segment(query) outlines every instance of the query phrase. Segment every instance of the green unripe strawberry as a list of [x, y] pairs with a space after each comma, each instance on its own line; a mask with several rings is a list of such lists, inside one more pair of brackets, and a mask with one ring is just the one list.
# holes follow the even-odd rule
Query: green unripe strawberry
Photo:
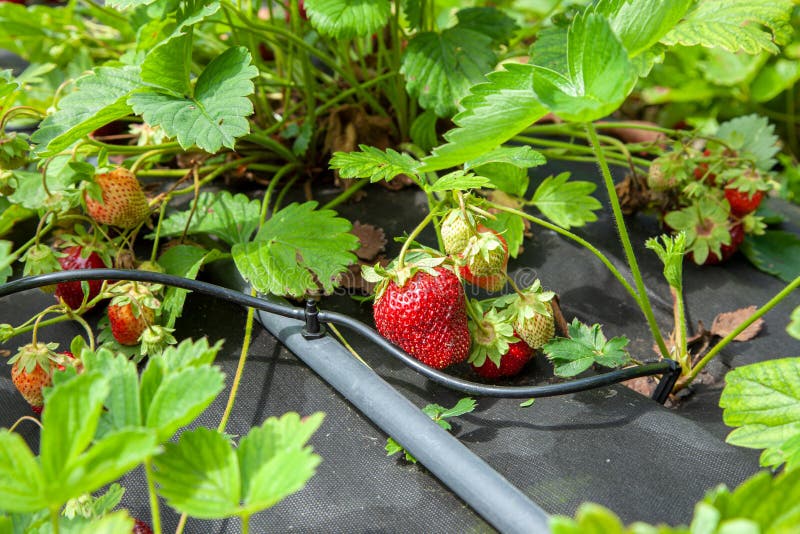
[[534, 312], [529, 318], [519, 314], [515, 323], [516, 334], [532, 348], [536, 349], [540, 348], [554, 337], [555, 331], [555, 327], [552, 306], [548, 301], [544, 303], [547, 313], [542, 313]]
[[470, 238], [474, 233], [463, 213], [460, 209], [452, 209], [445, 217], [441, 226], [441, 234], [444, 246], [445, 252], [450, 255], [456, 255], [461, 253], [467, 246]]
[[476, 277], [494, 276], [503, 273], [507, 264], [508, 258], [507, 247], [501, 237], [490, 231], [487, 231], [471, 237], [463, 253], [467, 266], [471, 274]]

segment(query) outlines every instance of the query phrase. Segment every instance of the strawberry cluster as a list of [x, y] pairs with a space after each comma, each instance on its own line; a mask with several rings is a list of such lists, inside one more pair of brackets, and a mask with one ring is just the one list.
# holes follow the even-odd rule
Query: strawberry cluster
[[425, 364], [437, 369], [467, 361], [476, 373], [488, 380], [517, 375], [537, 350], [554, 336], [554, 323], [551, 303], [554, 293], [542, 291], [538, 281], [525, 290], [516, 289], [513, 294], [480, 302], [465, 298], [464, 283], [491, 292], [501, 291], [507, 284], [508, 245], [501, 234], [482, 224], [486, 212], [468, 205], [448, 211], [441, 220], [440, 232], [445, 255], [425, 248], [411, 263], [405, 263], [404, 251], [392, 267], [385, 269], [378, 266], [364, 268], [364, 278], [377, 283], [374, 307], [374, 320], [379, 333]]

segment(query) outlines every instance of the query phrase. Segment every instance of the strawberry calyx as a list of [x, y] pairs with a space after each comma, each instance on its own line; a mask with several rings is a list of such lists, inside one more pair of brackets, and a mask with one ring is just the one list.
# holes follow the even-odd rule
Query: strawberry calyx
[[470, 237], [467, 246], [459, 257], [459, 262], [468, 268], [474, 277], [492, 276], [504, 272], [508, 259], [507, 246], [504, 239], [492, 231], [486, 231]]
[[438, 276], [437, 268], [443, 267], [448, 260], [446, 256], [437, 256], [438, 252], [431, 249], [410, 252], [406, 257], [406, 261], [401, 267], [396, 259], [384, 268], [378, 262], [374, 266], [362, 265], [362, 277], [368, 282], [376, 284], [375, 291], [375, 301], [379, 300], [391, 281], [402, 289], [417, 273], [421, 271], [434, 276]]
[[162, 289], [161, 284], [144, 284], [133, 281], [119, 284], [109, 289], [109, 291], [112, 297], [109, 305], [114, 306], [119, 306], [132, 305], [133, 310], [136, 317], [140, 316], [143, 306], [152, 310], [157, 310], [161, 305], [160, 301], [153, 293]]
[[[482, 367], [488, 359], [500, 368], [502, 356], [508, 352], [510, 345], [520, 341], [514, 334], [514, 329], [506, 315], [495, 308], [491, 308], [478, 319], [470, 317], [468, 324], [471, 336], [473, 342], [467, 362], [476, 367]], [[474, 301], [473, 306], [480, 310], [480, 304]]]
[[731, 224], [728, 217], [729, 213], [727, 202], [716, 202], [712, 199], [700, 199], [699, 201], [685, 208], [668, 213], [665, 217], [665, 223], [676, 232], [685, 231], [687, 238], [687, 250], [691, 255], [695, 263], [699, 265], [705, 263], [708, 258], [712, 254], [718, 258], [722, 258], [721, 248], [731, 244]]
[[541, 282], [538, 278], [527, 288], [521, 289], [517, 292], [500, 297], [494, 301], [494, 305], [505, 309], [512, 321], [518, 322], [533, 318], [536, 314], [548, 317], [552, 317], [552, 308], [550, 303], [555, 296], [555, 292], [551, 291], [545, 291], [542, 287]]
[[161, 352], [169, 345], [177, 343], [176, 339], [173, 335], [174, 329], [158, 325], [148, 325], [142, 333], [140, 339], [142, 355], [149, 354], [156, 354]]
[[16, 354], [10, 358], [7, 362], [10, 366], [16, 364], [17, 368], [27, 373], [31, 373], [35, 370], [37, 366], [42, 368], [49, 375], [54, 365], [64, 365], [66, 357], [55, 353], [55, 351], [58, 347], [58, 343], [50, 343], [32, 342], [19, 348]]

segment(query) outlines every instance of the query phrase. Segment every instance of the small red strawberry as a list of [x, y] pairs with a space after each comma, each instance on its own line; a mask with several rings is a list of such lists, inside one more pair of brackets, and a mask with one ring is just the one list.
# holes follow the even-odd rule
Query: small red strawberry
[[158, 308], [160, 304], [146, 285], [133, 282], [121, 285], [113, 290], [119, 294], [111, 300], [107, 310], [110, 325], [113, 336], [120, 344], [129, 346], [139, 344], [139, 338], [148, 326], [153, 324], [155, 316], [154, 310]]
[[505, 276], [508, 260], [508, 246], [506, 240], [498, 233], [482, 225], [478, 225], [478, 229], [481, 234], [493, 234], [502, 246], [502, 259], [500, 267], [489, 274], [476, 276], [468, 264], [460, 267], [459, 272], [462, 278], [470, 284], [484, 289], [490, 292], [497, 292], [505, 287]]
[[[481, 316], [481, 321], [470, 320], [469, 326], [473, 341], [468, 361], [477, 374], [486, 378], [496, 378], [513, 376], [519, 373], [532, 355], [532, 349], [525, 342], [520, 340], [510, 323], [510, 318], [508, 314], [493, 308]], [[473, 301], [473, 309], [480, 313], [481, 309], [479, 303]]]
[[[709, 171], [709, 162], [700, 162], [693, 170], [693, 174], [696, 180], [703, 180], [707, 184], [711, 186], [715, 185], [716, 181], [716, 174], [707, 172]], [[703, 156], [707, 158], [712, 154], [710, 150], [707, 149], [703, 151]]]
[[721, 258], [711, 251], [703, 264], [704, 265], [715, 265], [726, 261], [737, 252], [745, 237], [744, 226], [740, 223], [732, 226], [730, 230], [730, 235], [731, 237], [730, 244], [722, 244], [720, 249], [721, 253]]
[[764, 196], [764, 192], [759, 190], [749, 193], [733, 188], [725, 188], [724, 194], [730, 205], [732, 214], [739, 217], [746, 215], [756, 210], [759, 206]]
[[52, 374], [54, 370], [64, 371], [68, 361], [75, 358], [70, 352], [54, 353], [57, 344], [53, 343], [47, 344], [34, 342], [20, 348], [16, 355], [7, 362], [12, 365], [11, 375], [13, 383], [35, 413], [41, 413], [44, 403], [42, 388], [52, 385]]
[[[102, 268], [108, 267], [96, 252], [88, 252], [88, 250], [80, 246], [71, 246], [62, 251], [65, 255], [58, 258], [58, 262], [63, 270], [91, 269]], [[84, 301], [84, 295], [80, 281], [73, 281], [71, 282], [64, 282], [57, 284], [55, 296], [63, 301], [72, 309], [78, 309]], [[94, 280], [88, 282], [89, 288], [88, 302], [99, 295], [102, 285], [102, 280]]]
[[149, 205], [140, 184], [135, 175], [128, 170], [120, 167], [108, 173], [95, 175], [95, 185], [89, 188], [98, 187], [100, 191], [84, 191], [84, 197], [88, 214], [97, 222], [125, 229], [130, 229], [135, 227], [144, 220], [149, 213]]
[[138, 519], [134, 519], [134, 526], [131, 534], [153, 534], [151, 527], [146, 523]]
[[404, 272], [394, 273], [394, 278], [385, 278], [378, 287], [374, 307], [374, 318], [377, 329], [381, 335], [427, 365], [439, 369], [464, 361], [468, 355], [470, 344], [470, 336], [467, 324], [466, 303], [461, 282], [453, 272], [445, 267], [419, 268], [406, 266]]
[[501, 356], [499, 368], [491, 359], [487, 358], [482, 366], [477, 367], [472, 363], [473, 370], [482, 377], [492, 379], [503, 377], [510, 377], [519, 374], [526, 364], [532, 358], [533, 350], [523, 340], [510, 344], [506, 353]]

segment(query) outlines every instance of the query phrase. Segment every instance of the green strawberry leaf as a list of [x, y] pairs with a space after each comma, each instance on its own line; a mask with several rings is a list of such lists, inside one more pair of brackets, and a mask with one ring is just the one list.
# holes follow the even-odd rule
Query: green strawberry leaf
[[113, 7], [120, 11], [138, 7], [150, 5], [158, 1], [159, 0], [108, 0], [105, 4]]
[[[533, 87], [538, 98], [554, 113], [565, 120], [579, 122], [590, 122], [606, 116], [617, 109], [632, 90], [637, 79], [637, 73], [628, 58], [627, 52], [613, 32], [607, 20], [599, 14], [588, 11], [575, 17], [566, 32], [552, 33], [553, 40], [546, 40], [546, 48], [537, 41], [532, 50], [532, 61], [536, 74], [533, 79]], [[558, 56], [551, 51], [557, 40], [559, 50]]]
[[419, 163], [408, 154], [398, 152], [390, 148], [385, 151], [366, 145], [359, 145], [360, 152], [335, 152], [330, 161], [330, 168], [338, 170], [341, 178], [369, 178], [372, 183], [383, 180], [390, 181], [398, 175], [416, 176]]
[[409, 134], [414, 144], [424, 152], [428, 152], [437, 145], [439, 140], [436, 128], [438, 119], [435, 113], [431, 110], [426, 110], [415, 118], [411, 125]]
[[[0, 236], [3, 236], [13, 229], [17, 224], [31, 218], [36, 215], [36, 211], [24, 207], [18, 204], [12, 204], [7, 197], [0, 197]], [[0, 259], [0, 264], [3, 262]]]
[[199, 1], [191, 2], [180, 5], [177, 24], [171, 23], [168, 27], [174, 26], [170, 34], [163, 37], [147, 54], [141, 66], [141, 78], [145, 82], [167, 90], [178, 96], [183, 96], [191, 94], [190, 70], [191, 62], [185, 59], [191, 57], [192, 41], [192, 26], [201, 22], [216, 13], [220, 7], [219, 2], [204, 3]]
[[82, 359], [86, 371], [98, 371], [109, 380], [110, 392], [104, 404], [107, 409], [102, 415], [99, 434], [103, 435], [109, 431], [141, 426], [142, 418], [139, 394], [139, 378], [136, 365], [122, 354], [113, 354], [109, 349], [101, 349], [95, 352], [86, 350], [74, 354]]
[[493, 46], [505, 45], [508, 44], [515, 31], [518, 29], [516, 22], [510, 17], [497, 8], [489, 7], [472, 7], [459, 10], [456, 14], [458, 21], [457, 27], [468, 29], [486, 35], [491, 38]]
[[46, 157], [55, 155], [98, 128], [118, 119], [128, 116], [131, 112], [131, 108], [126, 102], [129, 95], [142, 85], [138, 67], [101, 67], [77, 80], [75, 84], [76, 90], [63, 97], [58, 104], [58, 110], [44, 119], [31, 137], [31, 141], [37, 145], [33, 152], [39, 157]]
[[392, 456], [403, 451], [406, 461], [416, 464], [417, 462], [416, 458], [403, 448], [397, 441], [390, 437], [389, 437], [384, 448], [388, 456]]
[[244, 498], [244, 508], [250, 512], [256, 512], [272, 506], [285, 497], [302, 489], [308, 480], [314, 475], [321, 458], [313, 453], [311, 447], [305, 447], [306, 443], [322, 423], [325, 414], [317, 413], [301, 420], [297, 413], [288, 413], [279, 418], [272, 417], [266, 420], [262, 426], [252, 429], [241, 441], [237, 450], [242, 480], [242, 494]]
[[0, 507], [3, 511], [16, 513], [27, 512], [34, 512], [46, 507], [47, 503], [44, 497], [45, 480], [41, 469], [35, 457], [21, 436], [6, 429], [0, 429], [0, 503]]
[[525, 169], [509, 163], [488, 163], [472, 169], [482, 176], [488, 178], [494, 187], [509, 194], [519, 198], [524, 197], [528, 189], [530, 182], [530, 177]]
[[631, 58], [638, 56], [657, 44], [684, 16], [694, 0], [675, 0], [667, 2], [660, 0], [601, 0], [595, 6], [595, 11], [608, 19], [612, 29], [622, 43]]
[[13, 243], [5, 240], [0, 240], [0, 283], [5, 283], [13, 273], [11, 265], [16, 260], [16, 256], [12, 255]]
[[[726, 441], [734, 445], [751, 448], [765, 449], [761, 456], [761, 466], [775, 468], [790, 460], [786, 465], [787, 471], [799, 467], [798, 442], [800, 435], [800, 357], [766, 361], [736, 368], [726, 375], [726, 385], [720, 400], [720, 406], [724, 409], [723, 418], [726, 425], [739, 427], [731, 432]], [[786, 444], [793, 440], [793, 445], [787, 449]]]
[[501, 234], [507, 243], [509, 255], [513, 258], [517, 258], [523, 242], [525, 226], [523, 219], [518, 215], [502, 212], [494, 215], [495, 219], [486, 219], [481, 223]]
[[307, 202], [302, 204], [293, 203], [274, 214], [263, 226], [252, 242], [235, 244], [231, 251], [236, 265], [243, 277], [250, 282], [257, 291], [279, 295], [303, 296], [308, 292], [321, 290], [328, 293], [333, 291], [338, 276], [347, 270], [348, 266], [357, 260], [353, 252], [359, 245], [358, 237], [350, 233], [351, 225], [347, 220], [337, 217], [333, 210], [316, 210], [317, 202]]
[[254, 92], [253, 78], [257, 76], [258, 70], [251, 63], [251, 56], [245, 47], [230, 48], [210, 62], [197, 79], [192, 97], [184, 97], [166, 93], [156, 88], [150, 88], [133, 94], [128, 101], [135, 111], [142, 116], [150, 126], [160, 126], [169, 137], [176, 137], [181, 146], [186, 149], [196, 146], [212, 154], [224, 147], [233, 148], [237, 138], [248, 133], [250, 129], [247, 118], [253, 111], [253, 105], [248, 97]]
[[682, 231], [673, 236], [665, 235], [660, 235], [663, 245], [659, 242], [657, 238], [651, 238], [646, 241], [645, 246], [656, 253], [664, 266], [663, 273], [666, 280], [670, 286], [680, 293], [683, 289], [682, 281], [683, 263], [686, 247], [686, 233]]
[[[621, 519], [612, 511], [600, 505], [586, 502], [580, 505], [575, 514], [575, 519], [563, 516], [553, 516], [550, 521], [550, 529], [553, 534], [627, 534]], [[660, 529], [658, 534], [669, 534]]]
[[521, 169], [527, 169], [533, 167], [544, 165], [546, 161], [545, 157], [540, 153], [534, 150], [529, 146], [522, 146], [518, 147], [499, 147], [478, 157], [464, 163], [464, 168], [467, 170], [489, 164], [500, 163], [512, 165]]
[[460, 191], [482, 188], [489, 188], [493, 187], [491, 182], [488, 178], [481, 176], [477, 176], [462, 170], [456, 170], [439, 178], [431, 185], [425, 187], [426, 191], [431, 192]]
[[791, 313], [790, 322], [786, 329], [789, 334], [796, 339], [800, 339], [800, 305]]
[[165, 443], [164, 453], [154, 458], [154, 478], [159, 486], [158, 493], [167, 500], [168, 504], [180, 512], [202, 519], [219, 519], [235, 515], [239, 507], [241, 495], [241, 477], [237, 457], [228, 439], [219, 432], [203, 427], [190, 431], [184, 432], [177, 443]]
[[750, 90], [749, 99], [754, 102], [761, 103], [767, 102], [775, 98], [780, 94], [794, 86], [800, 79], [800, 63], [795, 59], [779, 58], [763, 66], [758, 71], [750, 86]]
[[[215, 250], [209, 251], [192, 245], [178, 245], [169, 249], [159, 257], [158, 263], [165, 268], [165, 273], [195, 280], [203, 265], [217, 258], [221, 253]], [[170, 286], [166, 289], [160, 309], [161, 324], [168, 328], [173, 328], [177, 319], [181, 316], [188, 290]]]
[[[260, 213], [260, 201], [256, 199], [250, 199], [242, 193], [233, 195], [228, 191], [215, 192], [202, 192], [197, 199], [197, 206], [192, 215], [192, 208], [173, 213], [162, 222], [160, 236], [165, 237], [173, 237], [182, 235], [186, 229], [187, 235], [204, 234], [210, 234], [230, 245], [249, 241], [253, 233], [258, 228]], [[191, 214], [191, 221], [187, 228], [187, 223]], [[154, 234], [148, 236], [153, 238]]]
[[438, 414], [439, 418], [444, 419], [464, 415], [473, 412], [477, 405], [476, 401], [471, 398], [467, 397], [461, 399], [452, 407], [443, 411]]
[[209, 345], [207, 338], [203, 337], [196, 341], [187, 338], [183, 340], [176, 346], [171, 346], [164, 350], [161, 357], [167, 369], [174, 372], [189, 368], [207, 366], [212, 365], [223, 344], [222, 339], [213, 345]]
[[404, 55], [400, 71], [405, 77], [407, 91], [412, 98], [417, 98], [422, 109], [431, 109], [440, 117], [450, 117], [456, 113], [459, 101], [468, 94], [471, 86], [485, 80], [485, 74], [492, 70], [496, 62], [496, 57], [491, 47], [492, 38], [482, 33], [458, 25], [440, 32], [422, 32], [415, 35], [409, 42]]
[[800, 276], [800, 237], [791, 232], [776, 230], [768, 230], [762, 235], [747, 235], [740, 249], [755, 267], [765, 272], [776, 276], [787, 283]]
[[719, 47], [732, 52], [742, 52], [754, 54], [764, 51], [778, 54], [780, 44], [785, 44], [792, 32], [790, 19], [793, 5], [792, 0], [707, 0], [700, 2], [696, 2], [685, 18], [662, 39], [662, 43], [672, 46], [679, 44], [685, 46], [700, 45], [709, 48]]
[[[445, 419], [459, 416], [474, 411], [477, 403], [471, 398], [467, 397], [461, 399], [451, 408], [446, 408], [440, 405], [434, 403], [426, 405], [421, 411], [427, 415], [443, 429], [449, 431], [453, 428]], [[417, 462], [416, 458], [412, 455], [393, 438], [389, 437], [384, 448], [387, 452], [387, 456], [392, 456], [402, 451], [406, 461], [416, 464]]]
[[391, 11], [391, 3], [387, 0], [362, 0], [355, 2], [344, 0], [305, 0], [304, 6], [312, 25], [320, 34], [337, 39], [349, 39], [355, 37], [364, 37], [372, 35], [382, 28], [388, 21]]
[[729, 147], [739, 151], [742, 157], [752, 158], [755, 162], [757, 168], [764, 171], [770, 171], [778, 161], [774, 157], [780, 150], [780, 139], [775, 133], [775, 126], [769, 123], [767, 118], [753, 114], [735, 118], [721, 124], [715, 136], [727, 143]]
[[609, 340], [605, 337], [599, 324], [594, 324], [591, 328], [575, 319], [569, 326], [569, 338], [556, 338], [544, 345], [543, 350], [548, 358], [554, 364], [556, 375], [562, 377], [571, 377], [581, 373], [596, 363], [605, 367], [616, 368], [628, 364], [631, 360], [629, 355], [625, 349], [629, 341], [626, 337], [615, 337]]
[[50, 162], [46, 170], [47, 191], [43, 188], [41, 172], [33, 172], [18, 170], [13, 172], [17, 182], [17, 187], [13, 194], [8, 197], [11, 202], [31, 210], [36, 210], [51, 209], [57, 211], [65, 211], [79, 205], [81, 200], [81, 195], [77, 185], [85, 176], [82, 166], [70, 165], [71, 155], [55, 156]]
[[533, 88], [534, 68], [530, 65], [508, 63], [503, 65], [503, 69], [487, 75], [487, 82], [471, 87], [470, 94], [460, 102], [464, 110], [453, 118], [457, 128], [451, 130], [444, 135], [447, 143], [434, 149], [432, 155], [424, 159], [420, 171], [434, 171], [460, 165], [467, 161], [472, 160], [496, 148], [510, 139], [547, 113], [547, 109], [540, 103]]
[[783, 533], [796, 530], [800, 513], [800, 469], [775, 475], [766, 471], [761, 471], [744, 482], [732, 492], [723, 487], [710, 491], [702, 503], [714, 507], [719, 516], [720, 524], [727, 525], [738, 519], [747, 519], [752, 525], [751, 529], [743, 532]]
[[595, 183], [583, 181], [574, 181], [568, 182], [570, 175], [567, 171], [554, 177], [548, 177], [538, 187], [531, 201], [544, 215], [556, 224], [565, 228], [580, 226], [598, 220], [594, 212], [602, 208], [602, 204], [590, 194], [596, 189]]
[[110, 390], [109, 382], [99, 373], [93, 372], [82, 374], [57, 387], [45, 392], [45, 400], [47, 408], [42, 415], [43, 430], [41, 434], [40, 461], [47, 484], [58, 484], [70, 466], [89, 445], [94, 438], [104, 401]]
[[146, 426], [157, 431], [159, 442], [167, 441], [180, 428], [197, 418], [212, 402], [224, 387], [224, 375], [219, 368], [211, 366], [192, 367], [167, 374], [158, 386], [151, 398], [145, 417]]

